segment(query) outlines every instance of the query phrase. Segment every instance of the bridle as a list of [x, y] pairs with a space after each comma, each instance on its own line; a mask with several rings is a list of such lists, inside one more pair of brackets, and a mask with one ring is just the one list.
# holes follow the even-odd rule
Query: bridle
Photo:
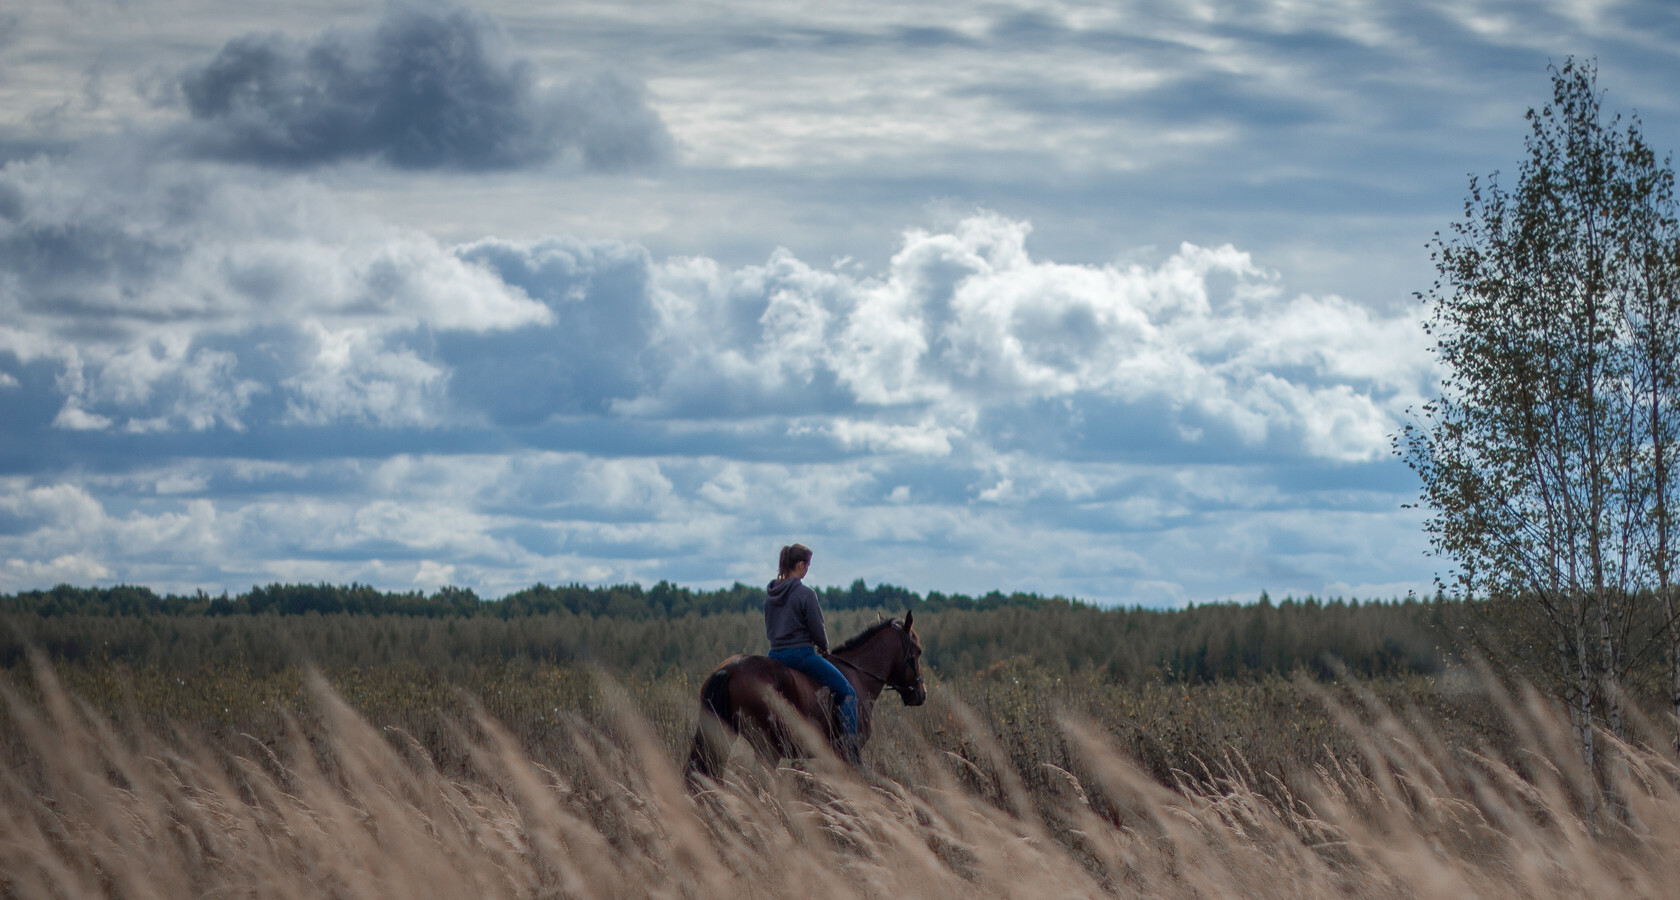
[[[879, 682], [898, 693], [901, 697], [905, 697], [907, 693], [924, 690], [923, 682], [918, 669], [916, 681], [912, 684], [899, 684], [856, 663], [840, 657], [831, 655], [827, 657], [830, 661], [841, 663]], [[900, 633], [903, 653], [903, 658], [907, 661], [910, 655], [910, 636], [907, 630], [895, 624], [893, 628]]]

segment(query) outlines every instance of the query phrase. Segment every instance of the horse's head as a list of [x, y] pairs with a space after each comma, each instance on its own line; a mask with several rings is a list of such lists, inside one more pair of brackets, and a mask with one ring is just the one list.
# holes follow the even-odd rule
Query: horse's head
[[918, 706], [924, 704], [927, 696], [925, 685], [921, 676], [919, 666], [922, 650], [921, 642], [913, 627], [913, 611], [908, 611], [898, 629], [902, 637], [902, 653], [894, 668], [889, 684], [900, 696], [906, 706]]
[[861, 633], [832, 650], [830, 657], [898, 693], [908, 706], [919, 706], [926, 701], [926, 690], [920, 672], [921, 642], [913, 627], [913, 612], [907, 612], [904, 619], [880, 619]]

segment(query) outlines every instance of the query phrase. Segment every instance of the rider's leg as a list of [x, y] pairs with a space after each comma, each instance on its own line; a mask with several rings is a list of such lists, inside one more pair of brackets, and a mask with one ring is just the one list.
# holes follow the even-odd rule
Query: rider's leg
[[843, 732], [848, 736], [855, 736], [859, 730], [858, 703], [855, 690], [836, 666], [810, 648], [797, 648], [771, 651], [770, 657], [809, 676], [833, 692]]
[[833, 692], [842, 731], [838, 741], [838, 749], [843, 760], [854, 766], [861, 766], [861, 744], [859, 732], [859, 706], [855, 689], [834, 664], [822, 656], [813, 653], [805, 662], [802, 670]]
[[856, 735], [859, 729], [858, 710], [858, 702], [855, 689], [834, 664], [822, 656], [813, 654], [802, 670], [831, 690], [834, 694], [843, 731], [848, 735]]

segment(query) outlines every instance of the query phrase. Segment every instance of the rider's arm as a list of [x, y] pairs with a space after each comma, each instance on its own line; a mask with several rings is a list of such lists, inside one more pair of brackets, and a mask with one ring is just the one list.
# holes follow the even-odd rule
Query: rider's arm
[[807, 588], [810, 592], [806, 608], [807, 628], [819, 653], [826, 655], [829, 647], [822, 614], [815, 591]]

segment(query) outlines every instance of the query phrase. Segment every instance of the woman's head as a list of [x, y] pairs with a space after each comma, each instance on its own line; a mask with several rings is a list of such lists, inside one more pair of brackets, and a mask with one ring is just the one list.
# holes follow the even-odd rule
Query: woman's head
[[798, 542], [781, 548], [778, 566], [778, 578], [785, 578], [793, 576], [802, 562], [807, 566], [812, 558], [812, 549]]

